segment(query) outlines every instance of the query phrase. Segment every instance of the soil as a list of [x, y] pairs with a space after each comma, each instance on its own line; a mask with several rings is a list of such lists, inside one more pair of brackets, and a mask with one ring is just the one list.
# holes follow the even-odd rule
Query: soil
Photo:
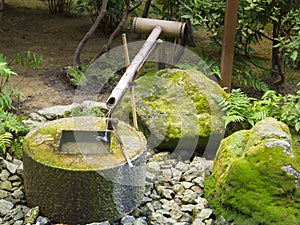
[[[0, 22], [0, 53], [4, 54], [11, 62], [10, 64], [19, 76], [13, 77], [13, 81], [24, 94], [18, 107], [19, 112], [26, 115], [39, 109], [49, 106], [71, 104], [74, 100], [74, 95], [76, 90], [70, 83], [66, 75], [66, 67], [72, 65], [74, 54], [78, 44], [90, 27], [92, 23], [91, 18], [87, 15], [64, 17], [50, 14], [48, 8], [42, 1], [34, 0], [11, 0], [6, 2], [4, 13]], [[81, 59], [84, 64], [90, 62], [106, 42], [109, 37], [99, 30], [91, 38], [86, 45], [81, 55]], [[29, 51], [27, 50], [43, 55], [43, 60], [41, 69], [37, 70], [26, 68], [16, 64], [14, 59], [18, 53]], [[286, 92], [295, 92], [296, 84], [300, 82], [300, 76], [296, 76], [292, 75], [288, 75], [288, 79], [284, 86], [280, 87]], [[258, 46], [260, 56], [265, 57], [270, 54], [270, 42], [267, 42], [262, 45]], [[205, 44], [205, 38], [201, 32], [196, 32], [197, 40], [197, 45]], [[116, 38], [112, 47], [121, 45], [121, 38]], [[137, 36], [129, 33], [128, 41], [136, 40]], [[108, 91], [97, 100], [105, 101], [108, 95]]]
[[[91, 18], [87, 15], [64, 17], [56, 15], [51, 15], [47, 7], [43, 2], [36, 0], [13, 0], [6, 1], [4, 13], [0, 22], [0, 53], [6, 56], [11, 62], [10, 64], [19, 75], [13, 78], [14, 85], [17, 85], [24, 94], [21, 99], [21, 103], [18, 106], [19, 112], [26, 115], [39, 109], [49, 106], [71, 104], [73, 100], [76, 89], [72, 86], [66, 76], [66, 67], [72, 65], [74, 54], [78, 44], [90, 27], [92, 23]], [[108, 37], [99, 31], [91, 38], [86, 45], [81, 55], [82, 63], [88, 63], [98, 52], [107, 41]], [[14, 59], [18, 53], [26, 52], [29, 50], [43, 56], [41, 69], [36, 70], [24, 67], [16, 64]], [[117, 46], [121, 44], [121, 40], [116, 39], [112, 46]]]

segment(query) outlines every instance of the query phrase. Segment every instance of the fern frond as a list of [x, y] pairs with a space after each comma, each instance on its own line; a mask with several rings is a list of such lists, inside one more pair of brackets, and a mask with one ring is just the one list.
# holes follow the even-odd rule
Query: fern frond
[[7, 132], [0, 134], [0, 147], [3, 153], [5, 153], [7, 147], [11, 144], [13, 137], [13, 135], [11, 133]]
[[12, 104], [12, 100], [10, 96], [5, 93], [0, 93], [0, 110], [11, 109], [13, 108]]
[[243, 85], [246, 87], [251, 87], [257, 90], [263, 91], [265, 92], [269, 90], [269, 86], [264, 82], [260, 80], [260, 79], [253, 75], [245, 69], [243, 70], [238, 70], [239, 72], [235, 74], [236, 79]]
[[75, 67], [73, 66], [69, 66], [68, 69], [68, 76], [70, 77], [70, 81], [75, 85], [85, 86], [87, 83], [87, 79], [84, 73]]
[[18, 158], [21, 158], [22, 156], [23, 144], [23, 140], [24, 138], [22, 137], [18, 137], [20, 138], [14, 139], [11, 143], [10, 152], [15, 156]]
[[217, 95], [213, 93], [210, 94], [211, 96], [214, 100], [220, 107], [222, 111], [226, 111], [230, 106], [230, 104], [228, 100], [222, 96]]
[[0, 129], [5, 130], [3, 131], [11, 133], [16, 136], [21, 135], [26, 135], [29, 131], [29, 127], [25, 126], [22, 122], [22, 120], [23, 118], [12, 113], [6, 112], [1, 112], [0, 115], [0, 123], [1, 121]]
[[226, 115], [225, 118], [225, 126], [226, 128], [228, 124], [232, 123], [239, 122], [239, 123], [245, 121], [245, 118], [243, 116], [237, 115]]
[[253, 116], [253, 120], [256, 122], [257, 122], [267, 117], [268, 116], [268, 112], [266, 111], [258, 111], [254, 112]]

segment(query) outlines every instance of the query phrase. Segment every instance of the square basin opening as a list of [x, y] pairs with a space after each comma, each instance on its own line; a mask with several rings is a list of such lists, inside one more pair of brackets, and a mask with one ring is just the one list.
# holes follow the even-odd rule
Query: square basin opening
[[103, 131], [93, 131], [71, 130], [63, 130], [61, 135], [59, 144], [58, 151], [63, 154], [72, 154], [95, 155], [106, 155], [111, 153], [110, 149], [111, 147], [111, 130]]

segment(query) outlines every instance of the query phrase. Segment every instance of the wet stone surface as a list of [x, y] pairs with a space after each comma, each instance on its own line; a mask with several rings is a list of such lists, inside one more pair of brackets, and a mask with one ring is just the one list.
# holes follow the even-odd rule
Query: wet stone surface
[[[186, 225], [206, 225], [215, 224], [213, 214], [213, 210], [209, 208], [208, 202], [203, 195], [203, 186], [204, 176], [211, 174], [212, 162], [199, 157], [194, 158], [193, 162], [187, 161], [181, 161], [171, 158], [169, 153], [163, 152], [155, 154], [153, 151], [149, 150], [147, 154], [147, 169], [145, 193], [141, 205], [130, 214], [125, 216], [118, 221], [107, 221], [90, 223], [90, 225], [144, 225], [148, 224], [153, 225], [163, 224]], [[23, 168], [22, 161], [14, 159], [10, 156], [4, 158], [0, 158], [0, 223], [7, 225], [30, 224], [49, 225], [54, 224], [46, 216], [40, 214], [38, 206], [31, 208], [27, 207], [24, 192], [22, 172]]]

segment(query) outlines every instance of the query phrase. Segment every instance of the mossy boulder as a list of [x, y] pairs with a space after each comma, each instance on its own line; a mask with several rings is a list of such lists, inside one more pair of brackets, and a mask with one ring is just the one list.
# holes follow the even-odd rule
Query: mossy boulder
[[[222, 114], [220, 109], [213, 99], [212, 94], [227, 98], [227, 95], [219, 85], [198, 71], [192, 70], [168, 69], [150, 73], [143, 76], [136, 80], [135, 93], [136, 104], [139, 128], [145, 135], [150, 146], [159, 149], [172, 151], [177, 153], [183, 158], [188, 158], [196, 152], [199, 156], [205, 154], [206, 158], [213, 158], [224, 133], [224, 122], [222, 119]], [[130, 98], [128, 93], [123, 99], [116, 116], [124, 115], [125, 112], [130, 115]], [[210, 149], [210, 151], [205, 151], [205, 149]]]
[[222, 141], [216, 157], [214, 163], [212, 175], [206, 179], [205, 186], [205, 196], [214, 206], [217, 214], [223, 215], [228, 221], [233, 220], [235, 224], [243, 225], [248, 224], [282, 225], [286, 224], [293, 225], [300, 224], [300, 188], [299, 184], [300, 178], [300, 167], [293, 154], [299, 154], [292, 151], [291, 135], [288, 128], [284, 123], [276, 121], [274, 118], [267, 118], [257, 123], [251, 130], [244, 130], [236, 132]]

